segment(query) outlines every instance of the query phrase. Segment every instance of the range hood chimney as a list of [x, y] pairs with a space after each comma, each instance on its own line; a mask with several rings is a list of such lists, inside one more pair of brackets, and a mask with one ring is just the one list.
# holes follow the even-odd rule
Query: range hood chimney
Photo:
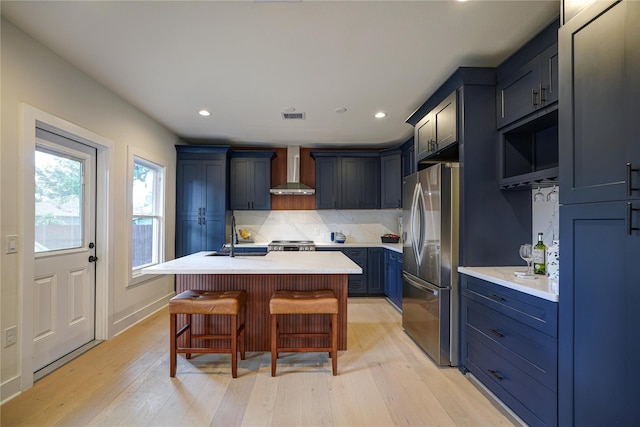
[[308, 186], [299, 182], [300, 162], [300, 146], [287, 146], [287, 182], [270, 189], [271, 194], [278, 195], [311, 195], [315, 194], [315, 190]]

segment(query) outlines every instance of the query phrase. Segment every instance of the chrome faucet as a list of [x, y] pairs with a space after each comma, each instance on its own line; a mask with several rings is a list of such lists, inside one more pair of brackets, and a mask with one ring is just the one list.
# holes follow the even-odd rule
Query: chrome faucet
[[235, 245], [235, 239], [236, 233], [235, 228], [236, 230], [236, 224], [235, 217], [236, 216], [232, 215], [231, 220], [230, 242], [230, 257], [235, 257], [235, 251], [234, 253]]

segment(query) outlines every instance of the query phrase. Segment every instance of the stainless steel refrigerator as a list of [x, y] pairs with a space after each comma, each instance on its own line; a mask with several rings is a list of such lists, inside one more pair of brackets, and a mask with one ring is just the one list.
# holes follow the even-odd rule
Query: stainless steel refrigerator
[[456, 366], [458, 362], [459, 327], [458, 322], [458, 276], [457, 272], [459, 243], [459, 163], [439, 163], [405, 178], [403, 182], [403, 274], [402, 326], [405, 330], [420, 347], [438, 364]]

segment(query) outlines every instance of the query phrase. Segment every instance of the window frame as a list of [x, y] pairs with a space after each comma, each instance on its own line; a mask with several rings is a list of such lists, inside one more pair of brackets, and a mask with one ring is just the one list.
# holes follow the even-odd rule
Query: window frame
[[[166, 163], [140, 150], [128, 146], [128, 177], [127, 181], [128, 187], [128, 240], [128, 274], [129, 278], [127, 286], [133, 286], [153, 279], [157, 276], [145, 275], [140, 271], [144, 268], [159, 264], [165, 261], [166, 233], [165, 234], [166, 222], [166, 208], [165, 204], [166, 196], [166, 178], [167, 168]], [[135, 218], [151, 218], [155, 220], [153, 233], [154, 245], [153, 250], [156, 254], [156, 258], [154, 262], [137, 267], [133, 267], [133, 222]], [[149, 215], [144, 215], [134, 214], [133, 209], [133, 200], [134, 166], [138, 164], [156, 171], [153, 196], [153, 214]]]

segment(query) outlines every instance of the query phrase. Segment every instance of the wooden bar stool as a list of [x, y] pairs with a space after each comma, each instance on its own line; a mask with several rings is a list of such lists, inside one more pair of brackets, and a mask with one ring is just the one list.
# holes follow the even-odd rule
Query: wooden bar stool
[[[245, 360], [245, 327], [247, 295], [245, 291], [218, 291], [187, 290], [172, 298], [169, 302], [170, 324], [170, 376], [175, 378], [177, 362], [177, 353], [185, 353], [188, 360], [192, 353], [220, 353], [231, 354], [232, 360], [232, 377], [237, 378], [237, 353], [239, 348], [241, 359]], [[192, 315], [229, 315], [231, 319], [231, 329], [229, 334], [193, 334], [192, 329]], [[193, 347], [192, 339], [215, 340], [230, 340], [230, 347], [224, 348]], [[181, 329], [177, 330], [177, 314], [186, 314], [186, 323]], [[186, 334], [186, 347], [178, 347], [178, 339], [182, 334]]]
[[[337, 351], [338, 309], [339, 305], [337, 298], [332, 290], [298, 291], [274, 291], [270, 301], [271, 327], [271, 375], [275, 377], [278, 352], [328, 352], [332, 360], [333, 376], [337, 375]], [[281, 333], [278, 322], [278, 315], [298, 315], [300, 314], [327, 314], [331, 316], [329, 332], [320, 333], [298, 332]], [[280, 341], [289, 338], [328, 338], [329, 346], [323, 347], [292, 347], [280, 346]]]

